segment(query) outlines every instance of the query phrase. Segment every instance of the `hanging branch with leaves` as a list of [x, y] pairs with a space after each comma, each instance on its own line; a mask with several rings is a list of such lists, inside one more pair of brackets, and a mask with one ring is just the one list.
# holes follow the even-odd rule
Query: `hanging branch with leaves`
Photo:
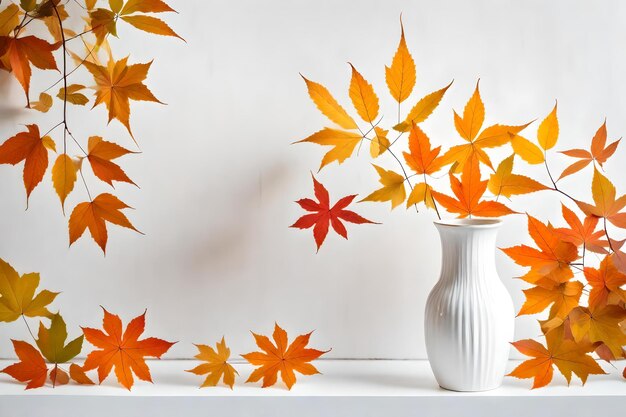
[[[109, 36], [118, 37], [117, 25], [122, 22], [142, 31], [153, 34], [182, 38], [163, 21], [152, 15], [175, 11], [161, 0], [84, 0], [22, 0], [18, 2], [5, 1], [0, 4], [0, 69], [11, 73], [24, 90], [27, 108], [46, 113], [55, 107], [55, 101], [60, 101], [60, 122], [42, 129], [36, 122], [28, 124], [25, 131], [18, 132], [0, 145], [0, 164], [18, 164], [24, 161], [23, 174], [27, 205], [32, 192], [40, 184], [48, 169], [50, 152], [58, 153], [51, 168], [52, 184], [59, 198], [64, 214], [66, 200], [73, 191], [79, 176], [88, 200], [75, 205], [69, 217], [69, 241], [70, 245], [82, 236], [86, 229], [105, 253], [108, 239], [107, 222], [139, 232], [121, 210], [131, 207], [110, 193], [93, 194], [84, 175], [85, 161], [96, 178], [112, 187], [115, 181], [136, 185], [114, 160], [126, 155], [139, 153], [96, 135], [78, 139], [71, 130], [75, 111], [91, 102], [85, 91], [90, 88], [95, 91], [92, 109], [104, 103], [108, 113], [108, 122], [116, 119], [125, 127], [136, 147], [137, 143], [130, 126], [130, 101], [145, 101], [161, 103], [144, 83], [153, 62], [129, 64], [129, 57], [115, 60], [108, 42]], [[33, 68], [60, 71], [61, 77], [40, 93], [37, 101], [32, 101], [30, 87]], [[74, 79], [82, 75], [92, 78], [95, 87], [86, 87]], [[106, 54], [106, 62], [102, 62], [101, 54]], [[60, 55], [61, 69], [57, 62]]]

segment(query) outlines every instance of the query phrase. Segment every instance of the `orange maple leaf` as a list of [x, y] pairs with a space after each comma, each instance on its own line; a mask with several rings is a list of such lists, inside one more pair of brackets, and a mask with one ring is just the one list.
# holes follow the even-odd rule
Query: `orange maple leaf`
[[449, 212], [458, 214], [461, 219], [469, 216], [488, 217], [497, 217], [515, 213], [505, 205], [496, 201], [480, 201], [487, 187], [488, 180], [481, 181], [481, 177], [478, 159], [474, 156], [469, 163], [466, 163], [461, 175], [461, 180], [455, 177], [451, 171], [449, 175], [451, 187], [456, 199], [433, 190], [431, 191], [432, 195], [436, 201], [446, 208]]
[[602, 261], [598, 269], [587, 267], [584, 270], [585, 277], [592, 288], [589, 294], [589, 306], [592, 308], [602, 307], [608, 304], [617, 304], [620, 302], [626, 303], [626, 292], [621, 287], [626, 285], [626, 275], [620, 272], [614, 264], [612, 256], [606, 256]]
[[538, 286], [523, 290], [526, 299], [519, 312], [518, 315], [536, 314], [544, 311], [548, 306], [552, 305], [550, 311], [549, 318], [557, 317], [563, 319], [578, 305], [584, 285], [578, 281], [573, 281], [562, 283], [554, 283], [547, 281]]
[[113, 195], [106, 193], [102, 193], [96, 197], [93, 201], [80, 203], [74, 208], [69, 220], [69, 231], [70, 245], [80, 238], [87, 227], [91, 235], [94, 240], [101, 248], [105, 253], [108, 236], [105, 221], [124, 227], [131, 229], [139, 233], [142, 233], [132, 225], [128, 219], [120, 210], [130, 207]]
[[430, 175], [441, 169], [441, 161], [438, 157], [442, 146], [432, 148], [428, 136], [413, 122], [409, 137], [409, 147], [410, 153], [402, 152], [409, 167], [419, 175]]
[[460, 136], [467, 141], [467, 143], [451, 147], [441, 158], [441, 165], [444, 166], [452, 163], [454, 171], [458, 172], [462, 170], [467, 162], [477, 159], [482, 163], [486, 165], [493, 170], [494, 169], [491, 161], [485, 150], [487, 148], [499, 147], [510, 142], [512, 138], [527, 127], [529, 123], [518, 126], [511, 126], [495, 124], [480, 131], [485, 119], [485, 108], [480, 95], [479, 86], [479, 82], [477, 82], [475, 90], [472, 96], [465, 106], [462, 117], [454, 111], [454, 119], [455, 127]]
[[106, 67], [87, 61], [83, 63], [93, 76], [96, 83], [96, 98], [93, 107], [104, 103], [108, 109], [109, 115], [109, 122], [115, 118], [119, 120], [127, 129], [132, 137], [132, 132], [129, 124], [130, 110], [129, 100], [158, 102], [162, 104], [151, 92], [143, 82], [152, 63], [127, 65], [128, 57], [117, 61], [110, 59]]
[[592, 183], [592, 196], [594, 201], [594, 205], [577, 201], [579, 208], [586, 214], [604, 218], [616, 226], [622, 228], [626, 229], [626, 212], [620, 212], [626, 205], [626, 194], [616, 199], [616, 190], [614, 185], [603, 175], [595, 167]]
[[121, 319], [116, 315], [110, 313], [103, 308], [104, 313], [103, 324], [103, 330], [82, 327], [86, 340], [99, 349], [93, 351], [87, 356], [83, 369], [87, 371], [97, 368], [100, 384], [107, 377], [113, 368], [118, 381], [121, 385], [130, 390], [134, 383], [133, 373], [141, 380], [152, 382], [150, 371], [144, 357], [152, 357], [159, 358], [170, 349], [175, 342], [170, 342], [156, 338], [138, 339], [144, 333], [146, 312], [130, 321], [124, 332]]
[[582, 246], [587, 250], [597, 253], [604, 254], [608, 253], [605, 248], [608, 246], [608, 241], [604, 239], [604, 230], [596, 230], [599, 218], [594, 216], [586, 216], [583, 223], [574, 212], [562, 204], [562, 215], [570, 228], [561, 228], [555, 229], [561, 234], [563, 239], [572, 243], [578, 247]]
[[97, 136], [91, 136], [88, 142], [88, 153], [87, 158], [92, 168], [93, 172], [98, 178], [112, 186], [113, 181], [125, 182], [136, 185], [117, 164], [115, 164], [112, 160], [133, 152], [112, 142], [106, 141]]
[[560, 284], [568, 281], [574, 276], [569, 264], [578, 258], [578, 251], [576, 245], [560, 238], [560, 234], [549, 224], [545, 224], [528, 214], [528, 230], [530, 235], [540, 249], [522, 245], [501, 249], [519, 265], [532, 268], [522, 279], [533, 284], [546, 282], [548, 289], [554, 283]]
[[296, 382], [295, 371], [307, 376], [320, 373], [310, 362], [329, 352], [307, 348], [312, 332], [298, 336], [289, 346], [287, 333], [276, 323], [273, 335], [275, 345], [265, 336], [252, 333], [258, 347], [264, 352], [252, 352], [241, 356], [253, 365], [258, 366], [251, 374], [246, 382], [256, 382], [263, 378], [263, 388], [276, 384], [279, 371], [283, 381], [289, 390]]
[[34, 188], [41, 182], [48, 166], [48, 149], [55, 151], [55, 142], [48, 136], [41, 137], [39, 129], [36, 124], [27, 125], [27, 131], [19, 133], [5, 141], [0, 147], [0, 164], [10, 164], [15, 165], [25, 160], [23, 175], [23, 179], [27, 195], [27, 206], [29, 197]]
[[616, 140], [607, 146], [606, 144], [607, 138], [606, 119], [592, 139], [590, 151], [582, 149], [572, 149], [560, 152], [568, 156], [581, 159], [573, 163], [564, 169], [559, 178], [561, 179], [581, 170], [594, 161], [595, 161], [602, 167], [609, 157], [615, 153], [621, 139]]
[[296, 201], [303, 209], [313, 213], [304, 215], [301, 217], [290, 227], [302, 229], [307, 229], [313, 227], [314, 238], [316, 242], [318, 251], [323, 243], [328, 233], [329, 225], [340, 235], [346, 239], [348, 238], [346, 229], [341, 220], [357, 224], [369, 223], [376, 224], [376, 223], [366, 219], [354, 212], [345, 209], [354, 199], [357, 195], [350, 195], [342, 198], [336, 202], [332, 208], [330, 206], [330, 199], [329, 194], [326, 188], [312, 176], [314, 187], [314, 192], [318, 202], [308, 198], [301, 199]]
[[32, 71], [30, 65], [31, 64], [40, 69], [45, 69], [58, 70], [57, 65], [52, 52], [60, 47], [60, 43], [51, 44], [41, 39], [34, 36], [28, 36], [17, 38], [6, 36], [0, 36], [0, 60], [6, 69], [10, 69], [23, 88], [27, 99], [27, 107], [30, 107], [29, 90]]
[[26, 389], [38, 388], [44, 385], [46, 381], [48, 369], [44, 359], [38, 350], [28, 343], [23, 341], [12, 340], [15, 352], [20, 361], [5, 368], [1, 372], [5, 373], [17, 380], [21, 382], [27, 382]]
[[608, 305], [603, 307], [593, 308], [578, 307], [570, 312], [569, 318], [572, 334], [576, 342], [587, 341], [593, 343], [602, 343], [610, 351], [612, 358], [619, 358], [624, 357], [624, 350], [623, 348], [626, 344], [626, 334], [619, 325], [626, 319], [626, 309], [620, 306], [614, 305]]
[[521, 379], [534, 378], [533, 389], [545, 386], [552, 380], [554, 365], [563, 374], [569, 385], [573, 373], [579, 377], [584, 385], [590, 374], [606, 374], [588, 353], [593, 350], [593, 346], [587, 343], [579, 344], [572, 340], [563, 339], [563, 331], [553, 330], [546, 334], [547, 349], [540, 343], [530, 339], [521, 340], [512, 343], [515, 348], [523, 354], [534, 358], [525, 361], [514, 369], [509, 375]]

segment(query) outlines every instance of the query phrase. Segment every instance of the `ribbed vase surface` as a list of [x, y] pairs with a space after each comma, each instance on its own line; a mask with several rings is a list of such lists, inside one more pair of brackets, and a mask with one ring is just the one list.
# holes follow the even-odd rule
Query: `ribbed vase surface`
[[514, 311], [511, 297], [498, 276], [495, 263], [496, 237], [501, 221], [496, 219], [459, 219], [434, 222], [440, 234], [442, 249], [442, 266], [439, 280], [432, 290], [427, 300], [425, 318], [425, 339], [429, 361], [437, 381], [442, 388], [457, 391], [483, 391], [497, 388], [502, 384], [514, 331]]

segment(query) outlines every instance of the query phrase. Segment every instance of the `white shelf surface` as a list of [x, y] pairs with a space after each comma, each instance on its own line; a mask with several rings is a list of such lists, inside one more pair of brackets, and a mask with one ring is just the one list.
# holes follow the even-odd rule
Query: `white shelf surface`
[[[607, 368], [608, 375], [591, 376], [584, 388], [576, 379], [569, 388], [563, 378], [556, 376], [552, 386], [530, 391], [531, 381], [506, 377], [502, 388], [486, 392], [462, 393], [447, 391], [438, 387], [426, 360], [321, 360], [315, 362], [322, 375], [299, 376], [296, 385], [289, 391], [281, 385], [263, 389], [257, 384], [244, 384], [252, 368], [246, 364], [234, 364], [240, 375], [233, 391], [227, 387], [197, 388], [203, 378], [183, 371], [193, 367], [198, 362], [182, 360], [149, 361], [154, 384], [138, 381], [130, 392], [117, 385], [113, 373], [100, 387], [67, 385], [54, 388], [48, 387], [25, 391], [24, 385], [12, 380], [8, 375], [0, 374], [0, 417], [31, 417], [41, 415], [48, 417], [67, 417], [88, 415], [92, 417], [107, 416], [131, 417], [136, 416], [164, 417], [177, 415], [181, 417], [208, 416], [328, 417], [411, 416], [479, 416], [526, 416], [587, 416], [608, 413], [621, 416], [626, 408], [626, 382], [621, 375], [621, 369]], [[0, 359], [0, 370], [14, 361]], [[512, 369], [519, 362], [511, 361], [508, 368]]]

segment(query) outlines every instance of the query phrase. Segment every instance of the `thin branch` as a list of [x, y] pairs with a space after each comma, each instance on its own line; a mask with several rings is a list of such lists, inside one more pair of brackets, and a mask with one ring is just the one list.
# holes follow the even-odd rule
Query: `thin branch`
[[26, 319], [24, 314], [22, 312], [21, 316], [27, 328], [27, 329], [33, 340], [34, 341], [36, 342], [36, 339]]

